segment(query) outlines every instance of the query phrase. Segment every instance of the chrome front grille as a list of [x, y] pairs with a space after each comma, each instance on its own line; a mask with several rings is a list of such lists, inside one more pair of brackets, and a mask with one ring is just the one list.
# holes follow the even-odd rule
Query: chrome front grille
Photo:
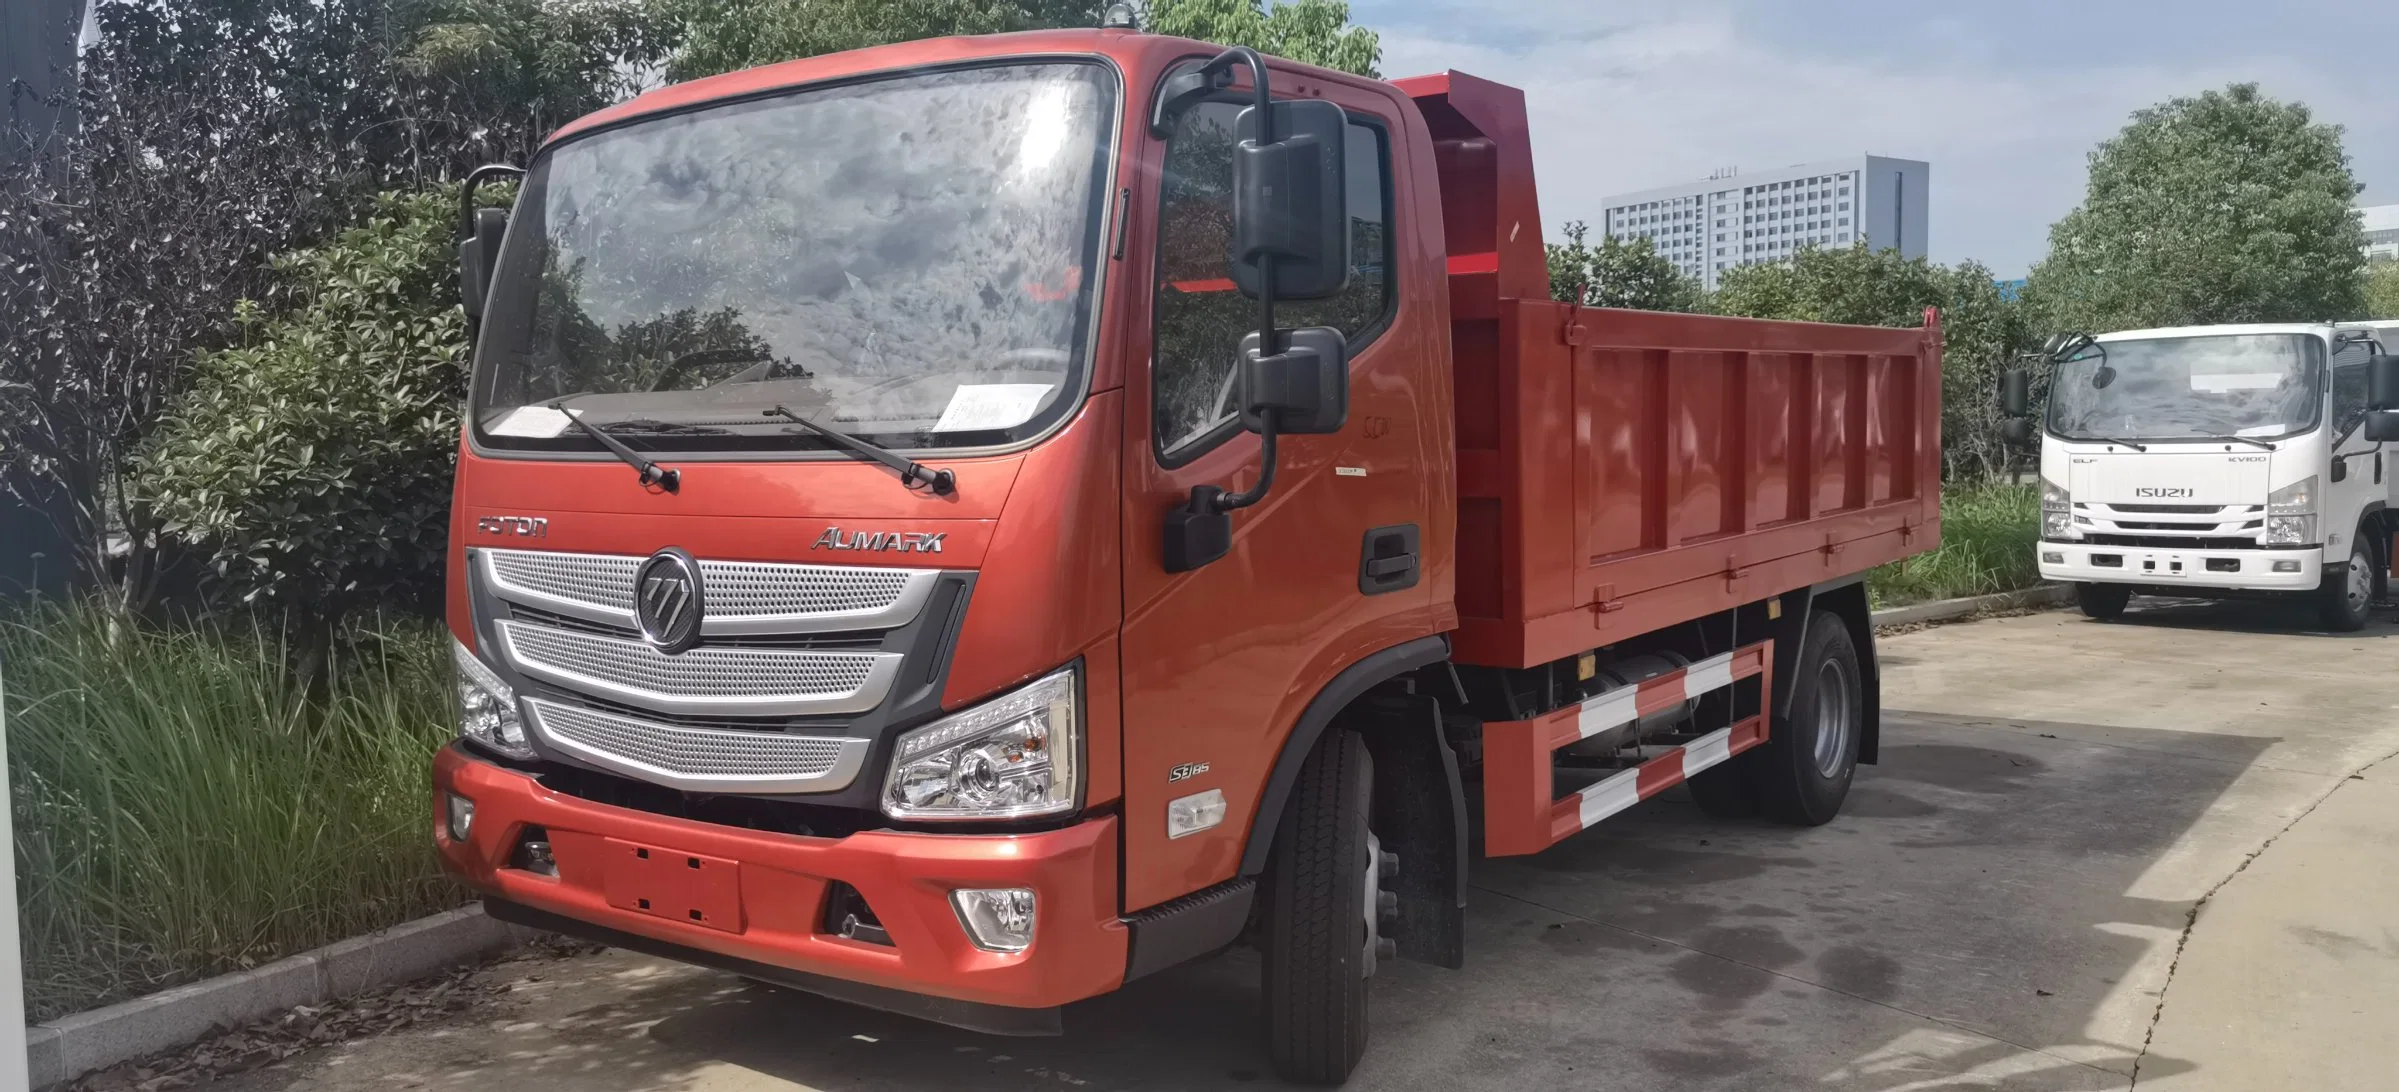
[[2077, 501], [2072, 508], [2073, 526], [2087, 534], [2243, 539], [2253, 539], [2260, 533], [2266, 513], [2263, 505], [2166, 505], [2114, 504]]
[[665, 723], [531, 697], [525, 703], [536, 731], [549, 742], [596, 765], [642, 779], [695, 791], [744, 792], [820, 792], [843, 788], [855, 779], [870, 746], [870, 740], [831, 736], [797, 735], [768, 730], [732, 730]]
[[886, 696], [903, 658], [900, 654], [847, 650], [705, 645], [676, 655], [662, 653], [643, 640], [501, 620], [494, 625], [503, 656], [514, 669], [554, 684], [658, 712], [692, 715], [800, 716], [862, 713], [876, 708]]
[[[914, 619], [938, 578], [938, 570], [701, 560], [699, 566], [706, 607], [702, 636], [778, 634], [895, 628]], [[635, 628], [633, 579], [644, 558], [634, 556], [486, 549], [477, 551], [486, 583], [499, 597], [516, 603], [628, 629]]]

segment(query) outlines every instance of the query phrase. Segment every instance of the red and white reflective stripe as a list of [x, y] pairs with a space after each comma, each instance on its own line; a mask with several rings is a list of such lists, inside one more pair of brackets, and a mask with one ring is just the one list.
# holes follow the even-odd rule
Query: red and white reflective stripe
[[1664, 749], [1633, 768], [1617, 771], [1575, 793], [1556, 797], [1554, 756], [1557, 749], [1675, 707], [1753, 676], [1759, 678], [1760, 699], [1772, 694], [1772, 642], [1764, 641], [1733, 649], [1638, 684], [1599, 694], [1581, 703], [1524, 720], [1484, 724], [1484, 843], [1487, 856], [1534, 853], [1767, 740], [1769, 720], [1762, 709], [1680, 746]]
[[1586, 828], [1733, 756], [1731, 727], [1717, 730], [1687, 744], [1673, 748], [1633, 769], [1624, 770], [1578, 792], [1580, 822]]
[[1677, 702], [1690, 700], [1732, 683], [1732, 652], [1725, 652], [1691, 664], [1679, 671], [1666, 673], [1632, 687], [1623, 687], [1597, 695], [1583, 702], [1577, 716], [1579, 738], [1587, 738], [1600, 732], [1631, 723], [1643, 714]]

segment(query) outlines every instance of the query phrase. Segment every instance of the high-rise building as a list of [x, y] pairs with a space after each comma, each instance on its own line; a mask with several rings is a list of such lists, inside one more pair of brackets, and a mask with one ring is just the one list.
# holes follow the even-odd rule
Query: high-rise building
[[2399, 260], [2399, 203], [2375, 206], [2364, 206], [2357, 209], [2365, 235], [2365, 252], [2369, 260]]
[[1926, 255], [1929, 163], [1867, 155], [1846, 159], [1805, 164], [1754, 174], [1725, 172], [1709, 179], [1609, 197], [1604, 202], [1602, 232], [1621, 240], [1648, 238], [1661, 254], [1712, 291], [1726, 269], [1789, 257], [1804, 247], [1845, 248], [1863, 241], [1870, 249], [1896, 249], [1907, 258]]

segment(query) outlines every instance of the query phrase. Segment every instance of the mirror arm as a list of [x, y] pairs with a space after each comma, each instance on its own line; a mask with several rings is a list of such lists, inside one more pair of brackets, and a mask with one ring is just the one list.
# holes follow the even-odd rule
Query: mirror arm
[[465, 237], [474, 235], [474, 195], [479, 186], [488, 179], [504, 176], [520, 178], [527, 174], [526, 169], [510, 164], [494, 163], [477, 167], [468, 174], [462, 185], [459, 210], [460, 236]]
[[1267, 495], [1274, 482], [1278, 463], [1277, 452], [1278, 419], [1279, 411], [1266, 409], [1261, 415], [1264, 426], [1261, 431], [1261, 471], [1257, 481], [1250, 489], [1238, 494], [1219, 494], [1213, 502], [1219, 512], [1228, 512], [1255, 505]]

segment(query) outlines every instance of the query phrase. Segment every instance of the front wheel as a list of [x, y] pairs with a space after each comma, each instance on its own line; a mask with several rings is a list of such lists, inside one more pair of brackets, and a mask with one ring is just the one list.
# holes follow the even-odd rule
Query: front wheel
[[1298, 1083], [1336, 1085], [1345, 1081], [1361, 1059], [1367, 1042], [1369, 984], [1380, 948], [1378, 928], [1380, 861], [1368, 824], [1372, 802], [1372, 759], [1361, 736], [1334, 728], [1306, 759], [1278, 833], [1266, 877], [1262, 962], [1263, 1013], [1271, 1061], [1281, 1077]]
[[2318, 592], [2320, 621], [2325, 629], [2336, 632], [2352, 632], [2363, 628], [2367, 621], [2375, 584], [2374, 561], [2371, 548], [2362, 538], [2354, 542], [2347, 564], [2336, 569], [2328, 567]]
[[1822, 825], [1837, 816], [1853, 779], [1863, 733], [1866, 696], [1858, 652], [1845, 621], [1835, 614], [1816, 614], [1810, 621], [1795, 663], [1797, 674], [1789, 706], [1775, 722], [1754, 771], [1765, 813], [1781, 822], [1804, 826]]
[[2131, 589], [2126, 585], [2093, 583], [2077, 583], [2074, 588], [2077, 603], [2083, 614], [2095, 620], [2107, 621], [2116, 619], [2123, 614], [2131, 597]]

